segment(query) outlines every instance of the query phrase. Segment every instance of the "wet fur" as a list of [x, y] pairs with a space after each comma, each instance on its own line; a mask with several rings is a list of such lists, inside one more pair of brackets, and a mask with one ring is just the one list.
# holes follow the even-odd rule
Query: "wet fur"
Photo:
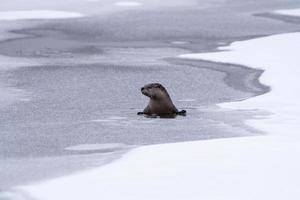
[[144, 95], [149, 97], [150, 99], [149, 103], [146, 107], [143, 112], [139, 112], [138, 114], [155, 115], [161, 116], [176, 115], [185, 115], [186, 111], [185, 110], [179, 111], [178, 110], [173, 103], [167, 91], [161, 84], [157, 83], [150, 83], [152, 84], [148, 84], [141, 88], [141, 91]]

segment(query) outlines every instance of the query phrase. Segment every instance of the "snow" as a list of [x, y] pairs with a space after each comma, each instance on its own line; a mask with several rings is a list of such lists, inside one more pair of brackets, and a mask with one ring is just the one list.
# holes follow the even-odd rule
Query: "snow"
[[294, 140], [296, 137], [300, 138], [298, 135], [298, 130], [300, 130], [300, 117], [300, 94], [296, 91], [300, 91], [300, 86], [299, 81], [300, 73], [298, 53], [300, 49], [300, 33], [291, 33], [255, 39], [246, 42], [236, 42], [227, 47], [219, 48], [225, 52], [198, 54], [189, 54], [181, 55], [180, 58], [211, 60], [209, 61], [232, 63], [239, 64], [267, 70], [261, 76], [260, 81], [272, 87], [272, 91], [270, 93], [237, 103], [230, 103], [222, 104], [223, 107], [238, 109], [244, 108], [247, 109], [262, 109], [274, 113], [270, 119], [255, 121], [255, 126], [268, 132], [273, 134], [277, 134], [281, 136], [292, 135]]
[[14, 20], [19, 20], [38, 19], [55, 19], [70, 18], [74, 18], [83, 17], [83, 14], [74, 12], [61, 11], [53, 10], [17, 10], [15, 11], [1, 11], [0, 14], [0, 21], [3, 20], [7, 21]]
[[300, 113], [299, 77], [300, 75], [298, 55], [300, 51], [300, 33], [290, 33], [231, 43], [229, 47], [222, 47], [223, 52], [181, 55], [180, 58], [191, 59], [202, 59], [219, 62], [234, 63], [259, 68], [266, 69], [261, 78], [261, 82], [273, 86], [270, 93], [243, 101], [223, 104], [220, 106], [233, 109], [262, 109], [272, 113], [268, 118], [254, 120], [250, 122], [254, 126], [267, 132], [267, 136], [257, 136], [168, 144], [146, 146], [134, 149], [122, 158], [110, 164], [91, 170], [68, 176], [16, 188], [19, 193], [29, 195], [34, 199], [45, 200], [85, 199], [94, 200], [99, 199], [114, 200], [118, 199], [129, 200], [163, 200], [167, 199], [178, 200], [186, 199], [193, 200], [203, 199], [208, 200], [264, 200], [268, 199], [277, 200], [287, 199], [292, 200], [300, 200], [300, 192], [299, 188], [300, 182], [300, 163], [298, 158], [300, 153], [299, 119]]
[[[289, 153], [290, 147], [299, 150], [298, 144], [289, 144], [289, 148], [278, 148], [283, 142], [273, 140], [269, 140], [265, 137], [257, 138], [247, 138], [229, 139], [149, 146], [136, 149], [120, 160], [100, 168], [76, 175], [61, 178], [31, 186], [22, 188], [22, 190], [27, 192], [36, 199], [54, 200], [69, 199], [83, 199], [96, 200], [100, 198], [113, 200], [117, 199], [136, 200], [170, 199], [179, 200], [185, 199], [194, 200], [204, 199], [213, 200], [243, 199], [247, 200], [260, 199], [296, 199], [300, 194], [298, 189], [299, 181], [294, 183], [293, 179], [299, 180], [299, 176], [293, 172], [299, 169], [299, 165], [290, 165], [290, 157], [281, 157], [280, 153]], [[282, 173], [277, 174], [278, 170]]]
[[131, 7], [142, 6], [142, 3], [133, 1], [121, 1], [119, 2], [115, 2], [114, 5], [118, 6], [127, 7]]
[[285, 15], [296, 16], [300, 16], [300, 9], [299, 8], [297, 9], [293, 9], [283, 10], [279, 10], [275, 11], [275, 13]]

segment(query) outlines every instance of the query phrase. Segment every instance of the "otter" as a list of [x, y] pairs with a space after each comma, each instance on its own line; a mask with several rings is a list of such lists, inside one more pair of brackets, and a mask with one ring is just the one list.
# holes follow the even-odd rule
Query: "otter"
[[146, 108], [145, 108], [143, 112], [139, 112], [136, 114], [140, 115], [145, 114], [145, 115], [154, 116], [168, 117], [168, 116], [172, 117], [177, 115], [181, 115], [185, 116], [186, 114], [186, 110], [184, 110], [178, 111], [178, 110], [173, 103], [166, 89], [159, 83], [150, 83], [141, 88], [141, 90], [142, 94], [149, 97], [150, 101]]

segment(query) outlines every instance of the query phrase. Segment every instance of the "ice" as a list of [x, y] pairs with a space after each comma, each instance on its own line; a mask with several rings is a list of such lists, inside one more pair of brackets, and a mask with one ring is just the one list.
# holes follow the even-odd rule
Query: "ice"
[[270, 119], [254, 121], [256, 126], [272, 134], [278, 134], [282, 136], [293, 133], [293, 139], [298, 136], [298, 131], [300, 127], [296, 121], [300, 122], [300, 96], [298, 92], [300, 89], [299, 79], [300, 73], [298, 54], [300, 47], [300, 33], [290, 33], [262, 38], [254, 39], [247, 42], [236, 42], [227, 47], [223, 47], [224, 52], [217, 53], [195, 54], [187, 54], [179, 56], [182, 58], [210, 60], [217, 62], [222, 62], [240, 64], [253, 67], [265, 69], [266, 70], [260, 78], [261, 82], [271, 86], [273, 90], [269, 93], [261, 96], [237, 103], [227, 103], [222, 105], [230, 108], [261, 109], [274, 113], [274, 114]]
[[124, 144], [116, 143], [107, 143], [105, 144], [81, 144], [73, 146], [66, 147], [65, 150], [74, 151], [93, 151], [97, 150], [104, 151], [110, 151], [119, 150], [125, 147], [125, 145]]
[[221, 48], [226, 51], [214, 53], [180, 55], [181, 58], [190, 59], [201, 59], [219, 62], [233, 63], [265, 69], [266, 71], [261, 78], [262, 82], [272, 86], [272, 91], [267, 94], [239, 102], [235, 102], [221, 105], [234, 109], [262, 109], [274, 113], [270, 118], [250, 121], [252, 125], [267, 132], [267, 136], [259, 136], [191, 142], [145, 146], [136, 149], [127, 154], [121, 159], [108, 165], [78, 174], [18, 188], [15, 190], [31, 196], [35, 199], [46, 200], [84, 199], [95, 200], [100, 198], [108, 200], [122, 199], [127, 200], [142, 200], [165, 199], [180, 200], [184, 199], [195, 200], [203, 199], [208, 200], [264, 200], [268, 199], [277, 200], [287, 199], [296, 200], [300, 199], [300, 175], [299, 171], [300, 163], [298, 158], [300, 153], [299, 118], [300, 118], [299, 71], [300, 33], [289, 33], [232, 43], [229, 47]]
[[193, 102], [197, 100], [194, 99], [181, 99], [177, 101], [181, 102]]

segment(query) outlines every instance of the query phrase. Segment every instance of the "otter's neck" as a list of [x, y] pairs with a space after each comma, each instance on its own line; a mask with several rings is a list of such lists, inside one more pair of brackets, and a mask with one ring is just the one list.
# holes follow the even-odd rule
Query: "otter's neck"
[[163, 103], [164, 102], [168, 103], [171, 102], [172, 102], [172, 101], [168, 93], [167, 92], [165, 93], [158, 95], [160, 96], [155, 96], [151, 98], [151, 100]]

